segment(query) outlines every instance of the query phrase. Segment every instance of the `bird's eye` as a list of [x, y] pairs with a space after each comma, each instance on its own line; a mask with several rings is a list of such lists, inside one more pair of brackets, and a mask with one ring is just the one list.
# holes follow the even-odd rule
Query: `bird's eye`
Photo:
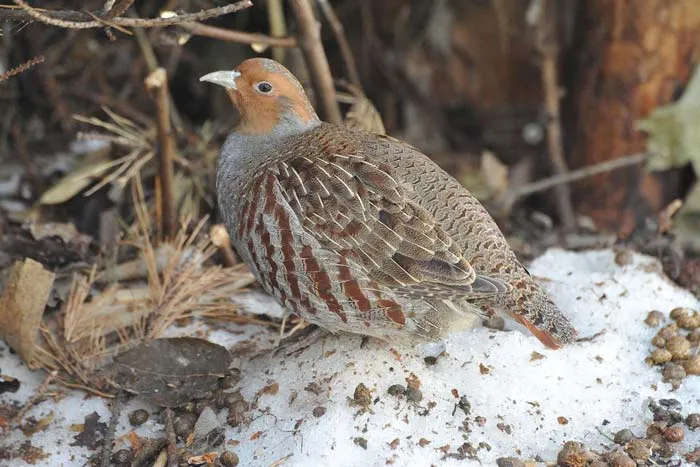
[[257, 82], [256, 87], [257, 91], [264, 94], [268, 94], [272, 91], [273, 87], [272, 86], [269, 82], [265, 81], [262, 81], [258, 83]]

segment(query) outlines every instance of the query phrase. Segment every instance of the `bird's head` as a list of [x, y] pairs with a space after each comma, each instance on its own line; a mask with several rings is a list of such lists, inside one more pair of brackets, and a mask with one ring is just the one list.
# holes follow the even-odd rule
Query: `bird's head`
[[223, 86], [239, 112], [241, 119], [235, 132], [252, 135], [267, 135], [275, 133], [289, 134], [303, 131], [318, 124], [319, 118], [310, 103], [301, 85], [291, 72], [276, 61], [263, 58], [254, 58], [243, 61], [234, 70], [213, 72], [201, 77], [199, 81], [206, 81]]

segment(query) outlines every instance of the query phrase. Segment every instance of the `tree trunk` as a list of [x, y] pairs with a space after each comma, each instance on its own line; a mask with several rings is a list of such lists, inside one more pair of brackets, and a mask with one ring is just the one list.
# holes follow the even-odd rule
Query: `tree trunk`
[[[573, 104], [577, 124], [572, 155], [572, 167], [590, 165], [645, 150], [645, 136], [636, 129], [636, 121], [646, 116], [655, 108], [673, 101], [692, 72], [698, 57], [700, 30], [700, 0], [588, 0], [583, 6], [581, 54], [576, 59]], [[591, 217], [598, 227], [616, 231], [622, 235], [630, 234], [646, 216], [656, 213], [669, 200], [680, 195], [680, 174], [650, 175], [640, 165], [598, 176], [575, 186], [575, 200], [578, 211]]]

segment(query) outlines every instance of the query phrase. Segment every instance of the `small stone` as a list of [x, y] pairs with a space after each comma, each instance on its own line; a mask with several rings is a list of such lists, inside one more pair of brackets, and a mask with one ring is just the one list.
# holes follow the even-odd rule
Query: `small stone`
[[688, 316], [690, 314], [690, 310], [686, 308], [682, 307], [677, 307], [671, 310], [670, 315], [671, 319], [676, 320], [684, 316]]
[[355, 444], [361, 447], [366, 450], [368, 444], [366, 439], [362, 437], [355, 437], [353, 440], [354, 444]]
[[681, 360], [686, 359], [690, 357], [690, 353], [691, 347], [690, 343], [685, 337], [681, 336], [674, 336], [667, 340], [665, 348], [670, 351], [673, 357], [673, 360]]
[[228, 407], [240, 400], [243, 400], [241, 393], [237, 391], [238, 392], [224, 392], [220, 393], [216, 399], [216, 404], [217, 408], [221, 408]]
[[405, 395], [406, 391], [406, 387], [402, 385], [398, 384], [394, 384], [389, 387], [387, 391], [389, 395], [396, 396], [401, 396]]
[[249, 417], [250, 405], [247, 401], [241, 399], [235, 401], [228, 407], [228, 411], [227, 424], [232, 427], [237, 427], [242, 424], [248, 421]]
[[688, 339], [689, 343], [690, 341], [693, 345], [697, 345], [700, 341], [700, 328], [697, 328], [693, 330], [685, 337]]
[[176, 416], [173, 422], [173, 428], [176, 434], [179, 438], [184, 439], [193, 432], [196, 423], [198, 419], [197, 415], [193, 413], [188, 413], [187, 412]]
[[131, 450], [127, 449], [120, 449], [112, 454], [112, 464], [119, 467], [123, 466], [127, 466], [131, 464], [132, 458], [132, 454]]
[[665, 440], [671, 443], [676, 443], [682, 441], [685, 435], [684, 431], [682, 427], [677, 425], [669, 427], [665, 430], [663, 434]]
[[432, 366], [436, 364], [437, 362], [437, 358], [434, 356], [426, 356], [424, 359], [425, 364], [428, 366]]
[[665, 424], [664, 423], [660, 423], [654, 422], [656, 423], [651, 423], [647, 428], [646, 433], [646, 437], [649, 438], [659, 435], [663, 436], [663, 431], [667, 428]]
[[326, 408], [322, 406], [318, 406], [314, 408], [312, 412], [313, 415], [318, 418], [323, 416], [326, 412]]
[[412, 402], [417, 403], [421, 401], [423, 397], [422, 393], [419, 389], [409, 388], [408, 389], [406, 393], [407, 399]]
[[239, 457], [236, 453], [229, 451], [223, 451], [219, 457], [219, 461], [223, 467], [236, 467], [239, 463]]
[[623, 445], [635, 438], [635, 437], [632, 431], [628, 429], [623, 429], [619, 431], [614, 435], [614, 442], [619, 445]]
[[686, 374], [691, 375], [700, 375], [700, 355], [697, 355], [683, 362], [682, 363], [683, 367], [685, 370]]
[[633, 439], [625, 446], [625, 450], [627, 453], [633, 460], [638, 461], [646, 462], [649, 458], [651, 454], [650, 442], [645, 439]]
[[665, 364], [662, 372], [663, 380], [666, 382], [670, 382], [673, 380], [682, 380], [686, 375], [685, 369], [680, 365], [674, 362], [670, 362]]
[[581, 465], [586, 465], [588, 461], [592, 458], [591, 453], [586, 450], [585, 446], [581, 443], [573, 441], [567, 441], [557, 456], [557, 463], [566, 467], [575, 467]]
[[668, 341], [670, 339], [678, 335], [678, 329], [676, 323], [671, 324], [666, 326], [662, 328], [657, 332], [657, 336], [658, 336]]
[[684, 316], [678, 319], [677, 322], [679, 327], [686, 330], [693, 330], [700, 327], [700, 316], [696, 315]]
[[653, 310], [648, 313], [644, 323], [651, 327], [658, 327], [664, 319], [664, 314], [657, 310]]
[[654, 346], [661, 348], [665, 347], [666, 340], [664, 338], [657, 335], [658, 336], [654, 336], [651, 341]]
[[498, 467], [525, 467], [524, 462], [518, 458], [514, 457], [503, 457], [497, 459], [496, 462]]
[[700, 413], [691, 413], [686, 417], [685, 422], [689, 429], [694, 430], [700, 428]]
[[359, 405], [363, 407], [368, 407], [372, 402], [372, 398], [370, 390], [362, 383], [359, 383], [355, 389], [353, 397], [354, 402]]
[[665, 349], [655, 349], [650, 355], [650, 360], [652, 364], [656, 365], [660, 365], [668, 362], [672, 360], [673, 354], [669, 350]]
[[628, 455], [624, 452], [620, 451], [615, 451], [605, 454], [604, 457], [605, 459], [611, 467], [636, 467], [636, 462]]
[[430, 442], [428, 439], [424, 438], [420, 438], [419, 442], [418, 443], [420, 447], [424, 447], [430, 444]]
[[148, 420], [149, 416], [149, 412], [143, 409], [137, 409], [130, 413], [128, 417], [129, 421], [132, 426], [140, 426]]
[[220, 380], [220, 385], [222, 389], [231, 389], [235, 387], [239, 383], [240, 379], [240, 370], [235, 369], [232, 373], [227, 375]]
[[615, 256], [615, 263], [619, 266], [625, 266], [629, 265], [633, 263], [633, 255], [628, 249], [624, 249], [617, 252]]

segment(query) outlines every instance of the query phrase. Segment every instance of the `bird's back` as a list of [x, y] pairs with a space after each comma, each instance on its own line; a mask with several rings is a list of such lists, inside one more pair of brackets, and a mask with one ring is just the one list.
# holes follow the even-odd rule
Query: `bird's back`
[[427, 211], [452, 239], [464, 257], [478, 274], [499, 279], [513, 286], [510, 292], [484, 298], [470, 299], [471, 303], [490, 314], [506, 313], [524, 325], [547, 345], [554, 347], [572, 341], [576, 333], [564, 315], [534, 281], [511, 249], [494, 220], [476, 198], [454, 178], [447, 173], [431, 160], [412, 146], [389, 137], [356, 130], [351, 130], [323, 123], [306, 134], [291, 139], [285, 147], [288, 154], [306, 154], [310, 157], [323, 157], [328, 154], [354, 154], [380, 166], [390, 168], [390, 173], [404, 188], [405, 196]]

